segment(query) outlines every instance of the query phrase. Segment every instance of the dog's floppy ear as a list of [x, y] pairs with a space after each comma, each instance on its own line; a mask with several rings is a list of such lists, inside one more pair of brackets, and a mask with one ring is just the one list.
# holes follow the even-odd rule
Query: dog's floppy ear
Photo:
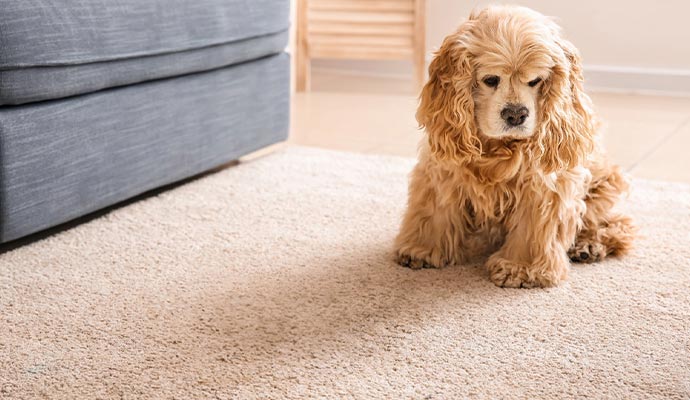
[[429, 66], [429, 79], [424, 87], [420, 96], [420, 103], [416, 116], [418, 122], [427, 132], [430, 148], [433, 155], [440, 160], [462, 161], [481, 154], [480, 144], [476, 131], [472, 93], [474, 81], [474, 72], [463, 41], [463, 35], [469, 29], [471, 21], [464, 24], [453, 34], [446, 38]]
[[556, 64], [552, 69], [551, 75], [542, 88], [542, 103], [540, 107], [540, 127], [535, 144], [537, 145], [536, 153], [544, 169], [548, 173], [573, 167], [581, 163], [594, 146], [595, 123], [589, 97], [583, 92], [583, 80], [581, 58], [576, 48], [570, 42], [558, 38], [557, 43], [560, 53], [554, 56]]

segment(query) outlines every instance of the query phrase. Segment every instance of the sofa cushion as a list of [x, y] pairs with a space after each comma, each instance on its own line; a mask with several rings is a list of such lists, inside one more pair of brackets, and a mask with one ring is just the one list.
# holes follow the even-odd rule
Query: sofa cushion
[[280, 52], [286, 45], [289, 20], [289, 0], [283, 0], [30, 0], [0, 0], [0, 104], [19, 104], [85, 93], [109, 87], [207, 70], [245, 61]]
[[12, 107], [0, 107], [0, 244], [70, 220], [169, 183], [197, 174], [287, 137], [289, 117], [289, 58], [285, 53], [216, 70], [107, 90], [71, 98]]
[[85, 64], [47, 67], [27, 67], [0, 71], [0, 105], [16, 105], [89, 93], [104, 89], [138, 83], [150, 80], [172, 77], [224, 67], [281, 52], [287, 42], [288, 33], [285, 31], [280, 33], [182, 52]]

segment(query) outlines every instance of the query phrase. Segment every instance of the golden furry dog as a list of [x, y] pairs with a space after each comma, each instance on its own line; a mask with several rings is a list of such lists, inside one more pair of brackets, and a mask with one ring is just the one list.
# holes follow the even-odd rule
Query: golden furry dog
[[419, 161], [410, 176], [408, 207], [394, 245], [398, 264], [413, 268], [442, 267], [489, 255], [485, 263], [492, 282], [501, 287], [544, 287], [557, 285], [566, 278], [571, 261], [594, 262], [610, 255], [622, 255], [631, 247], [635, 230], [629, 218], [610, 211], [620, 195], [628, 187], [618, 168], [607, 161], [597, 137], [597, 126], [589, 98], [584, 92], [580, 57], [575, 47], [561, 37], [560, 28], [548, 18], [525, 7], [493, 6], [473, 13], [455, 32], [446, 38], [429, 67], [429, 79], [421, 93], [417, 119], [427, 136], [420, 146]]

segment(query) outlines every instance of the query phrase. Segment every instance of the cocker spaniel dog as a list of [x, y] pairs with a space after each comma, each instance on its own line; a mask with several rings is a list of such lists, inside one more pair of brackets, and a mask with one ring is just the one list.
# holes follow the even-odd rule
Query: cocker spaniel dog
[[455, 32], [446, 38], [429, 67], [429, 79], [421, 93], [417, 119], [427, 136], [420, 146], [419, 161], [410, 176], [408, 207], [395, 243], [396, 258], [401, 265], [412, 268], [442, 267], [488, 256], [485, 263], [492, 281], [501, 287], [545, 287], [557, 285], [566, 278], [571, 261], [592, 262], [627, 252], [631, 246], [635, 231], [630, 219], [611, 210], [619, 195], [628, 188], [619, 168], [608, 162], [597, 139], [597, 126], [589, 97], [584, 93], [581, 60], [576, 48], [561, 37], [560, 28], [550, 19], [530, 9], [519, 7], [493, 6], [473, 13]]

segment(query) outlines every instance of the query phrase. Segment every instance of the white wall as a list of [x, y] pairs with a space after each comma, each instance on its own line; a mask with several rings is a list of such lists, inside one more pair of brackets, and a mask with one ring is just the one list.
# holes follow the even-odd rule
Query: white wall
[[[430, 53], [439, 46], [443, 38], [462, 22], [474, 7], [499, 3], [519, 4], [530, 7], [547, 15], [555, 17], [564, 30], [565, 36], [580, 49], [584, 60], [586, 77], [589, 87], [628, 91], [663, 92], [673, 94], [690, 94], [690, 0], [662, 0], [650, 1], [626, 0], [544, 0], [485, 1], [441, 0], [427, 0], [427, 48]], [[358, 69], [362, 72], [369, 70], [379, 73], [382, 69], [374, 64], [360, 63], [357, 67], [352, 63], [340, 63], [328, 61], [317, 65], [326, 68], [344, 67]]]
[[580, 50], [587, 65], [617, 66], [641, 68], [690, 70], [690, 0], [658, 0], [654, 1], [616, 0], [577, 0], [567, 1], [551, 0], [483, 1], [428, 0], [428, 48], [435, 48], [447, 34], [463, 20], [474, 7], [494, 3], [507, 3], [527, 6], [547, 15], [556, 17], [558, 22], [564, 29], [565, 34]]

